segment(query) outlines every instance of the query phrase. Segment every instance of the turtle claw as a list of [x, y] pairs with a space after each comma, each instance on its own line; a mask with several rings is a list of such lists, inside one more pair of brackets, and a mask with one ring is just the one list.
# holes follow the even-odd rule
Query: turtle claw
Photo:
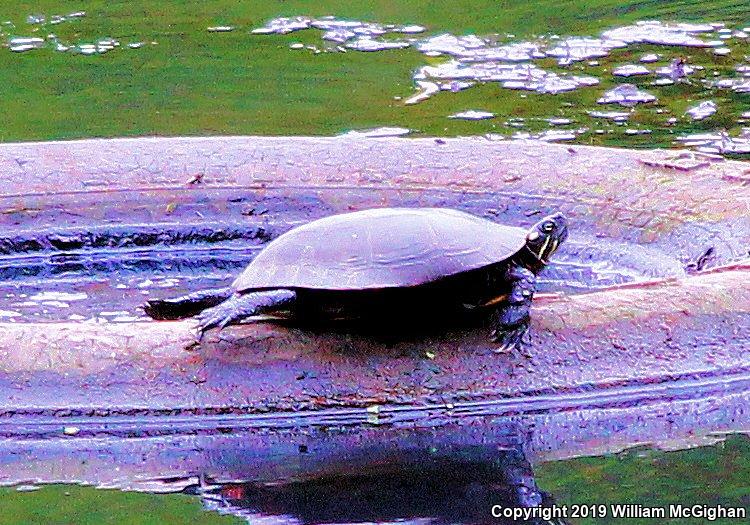
[[499, 354], [508, 354], [512, 352], [514, 350], [515, 346], [511, 344], [506, 344], [496, 349], [495, 348], [494, 353]]
[[200, 323], [195, 330], [195, 338], [198, 343], [201, 343], [208, 328], [206, 327], [201, 323]]
[[528, 325], [524, 323], [520, 326], [510, 328], [506, 330], [495, 329], [491, 331], [490, 336], [492, 341], [501, 344], [494, 352], [500, 354], [506, 354], [517, 350], [526, 357], [531, 357], [524, 347], [529, 344], [528, 335]]
[[217, 315], [216, 312], [213, 312], [209, 309], [200, 314], [197, 318], [199, 322], [197, 329], [197, 338], [199, 342], [203, 339], [204, 334], [209, 330], [215, 327], [223, 328], [232, 319]]

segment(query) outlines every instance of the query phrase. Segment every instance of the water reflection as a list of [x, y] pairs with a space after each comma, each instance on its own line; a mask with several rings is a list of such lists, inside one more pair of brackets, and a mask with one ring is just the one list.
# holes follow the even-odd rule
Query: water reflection
[[[456, 451], [455, 457], [432, 457], [429, 450], [395, 460], [370, 464], [351, 471], [334, 471], [315, 478], [271, 484], [229, 484], [207, 490], [192, 486], [188, 491], [201, 494], [206, 509], [241, 517], [251, 523], [262, 521], [293, 524], [314, 524], [396, 522], [446, 524], [450, 523], [473, 524], [493, 523], [561, 524], [567, 522], [560, 519], [547, 520], [553, 511], [554, 499], [537, 485], [532, 467], [519, 448], [497, 450], [493, 458], [474, 458], [475, 450], [468, 448]], [[524, 509], [539, 514], [538, 518], [516, 520], [493, 516], [493, 507], [496, 515], [502, 514], [500, 508], [515, 509], [519, 513]]]
[[[729, 433], [749, 429], [750, 382], [729, 379], [712, 387], [696, 386], [677, 394], [674, 385], [659, 398], [634, 402], [614, 397], [608, 406], [597, 405], [569, 410], [544, 409], [522, 416], [476, 415], [422, 416], [419, 420], [382, 425], [352, 425], [345, 410], [323, 414], [303, 424], [284, 414], [213, 418], [160, 416], [152, 418], [68, 417], [10, 416], [0, 426], [0, 484], [22, 486], [65, 483], [157, 493], [185, 492], [199, 496], [205, 509], [241, 517], [251, 523], [351, 523], [404, 520], [414, 523], [504, 523], [491, 517], [492, 505], [512, 505], [528, 509], [550, 509], [552, 504], [636, 502], [650, 505], [720, 501], [733, 505], [745, 505], [750, 440], [725, 439]], [[55, 507], [54, 489], [44, 488], [36, 493], [9, 491], [1, 493], [4, 502], [31, 501], [29, 494], [51, 493], [51, 507]], [[96, 502], [118, 500], [115, 492], [97, 491]], [[648, 443], [650, 450], [631, 447]], [[92, 510], [84, 504], [81, 517]], [[645, 474], [651, 483], [641, 483]], [[67, 427], [64, 439], [58, 434]]]

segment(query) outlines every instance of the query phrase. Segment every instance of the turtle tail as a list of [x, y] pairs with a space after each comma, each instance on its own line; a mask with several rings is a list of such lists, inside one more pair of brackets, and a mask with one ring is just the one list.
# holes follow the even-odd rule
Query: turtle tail
[[193, 316], [208, 308], [218, 305], [233, 295], [234, 291], [231, 287], [199, 291], [183, 296], [170, 299], [153, 299], [148, 301], [143, 307], [147, 315], [156, 320], [172, 320], [181, 319]]

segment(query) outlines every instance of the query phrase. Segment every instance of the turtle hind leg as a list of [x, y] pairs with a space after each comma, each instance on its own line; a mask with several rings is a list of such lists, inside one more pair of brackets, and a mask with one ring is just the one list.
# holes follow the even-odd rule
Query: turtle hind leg
[[277, 311], [292, 307], [296, 303], [297, 295], [293, 290], [285, 289], [272, 290], [244, 293], [235, 293], [226, 300], [215, 306], [204, 310], [197, 318], [199, 322], [198, 331], [198, 339], [200, 340], [206, 331], [215, 327], [221, 329], [229, 325], [238, 324], [245, 319], [254, 316]]
[[231, 297], [234, 292], [232, 288], [226, 288], [206, 290], [196, 292], [180, 297], [168, 299], [154, 299], [147, 301], [143, 308], [147, 315], [157, 320], [170, 320], [181, 319], [193, 316], [206, 309], [216, 306]]
[[491, 318], [491, 340], [500, 343], [497, 353], [504, 353], [516, 349], [521, 350], [528, 332], [531, 302], [536, 288], [536, 278], [533, 272], [523, 267], [516, 266], [508, 269], [506, 273], [506, 278], [511, 284], [511, 291], [506, 302], [496, 309]]

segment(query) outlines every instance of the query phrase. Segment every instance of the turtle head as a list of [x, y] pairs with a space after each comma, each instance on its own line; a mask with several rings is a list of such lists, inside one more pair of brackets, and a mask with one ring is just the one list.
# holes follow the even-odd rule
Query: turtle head
[[547, 264], [551, 256], [566, 239], [568, 235], [568, 223], [566, 217], [561, 213], [555, 213], [544, 218], [534, 225], [529, 231], [526, 238], [526, 247], [534, 256], [537, 261], [543, 264]]

